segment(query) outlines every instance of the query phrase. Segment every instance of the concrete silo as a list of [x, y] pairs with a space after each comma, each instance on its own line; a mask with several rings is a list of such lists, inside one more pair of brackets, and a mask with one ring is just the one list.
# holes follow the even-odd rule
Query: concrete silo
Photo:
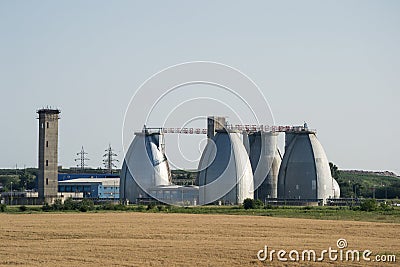
[[197, 180], [199, 184], [199, 204], [202, 205], [220, 201], [225, 204], [237, 204], [242, 203], [245, 198], [253, 198], [254, 185], [253, 187], [253, 178], [250, 161], [246, 150], [243, 144], [242, 136], [240, 133], [226, 130], [218, 130], [216, 134], [208, 143], [204, 150], [199, 163]]
[[254, 179], [254, 198], [259, 199], [264, 201], [267, 198], [277, 198], [277, 190], [278, 174], [281, 161], [281, 157], [277, 147], [277, 143], [278, 133], [258, 131], [250, 134], [248, 138], [249, 142], [250, 150], [249, 156], [252, 168]]
[[339, 184], [332, 178], [327, 158], [324, 150], [317, 138], [314, 131], [310, 131], [307, 127], [295, 127], [294, 130], [287, 131], [285, 135], [285, 152], [279, 172], [278, 181], [278, 198], [283, 199], [314, 200], [322, 200], [324, 201], [328, 198], [339, 197], [340, 193]]
[[148, 190], [156, 186], [169, 185], [171, 176], [168, 162], [163, 150], [163, 134], [159, 131], [150, 133], [146, 128], [141, 133], [135, 133], [135, 137], [132, 142], [125, 156], [121, 172], [120, 189], [120, 199], [125, 202], [136, 203], [138, 198], [149, 198]]

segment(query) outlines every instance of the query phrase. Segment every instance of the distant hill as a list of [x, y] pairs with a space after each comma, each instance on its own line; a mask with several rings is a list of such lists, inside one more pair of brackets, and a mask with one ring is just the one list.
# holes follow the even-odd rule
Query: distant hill
[[358, 175], [359, 174], [363, 175], [364, 174], [368, 174], [382, 176], [394, 177], [398, 177], [394, 172], [388, 171], [373, 171], [355, 170], [340, 170], [345, 173], [354, 174]]
[[380, 199], [391, 198], [400, 198], [400, 178], [395, 173], [388, 171], [379, 171], [347, 170], [339, 170], [337, 180], [340, 186], [341, 190], [341, 197], [374, 197]]

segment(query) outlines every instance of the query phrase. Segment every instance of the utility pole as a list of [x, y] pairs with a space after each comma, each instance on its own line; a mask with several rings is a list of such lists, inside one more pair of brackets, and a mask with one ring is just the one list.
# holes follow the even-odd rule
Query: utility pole
[[88, 165], [84, 162], [91, 159], [85, 157], [87, 156], [84, 156], [88, 154], [88, 153], [84, 151], [84, 147], [82, 145], [81, 151], [77, 153], [76, 154], [81, 157], [75, 159], [75, 161], [80, 161], [80, 164], [77, 164], [77, 167], [80, 167], [82, 172], [84, 172], [85, 166], [86, 166]]
[[387, 199], [387, 186], [385, 184], [381, 185], [385, 188], [385, 199]]
[[11, 180], [11, 193], [10, 191], [11, 196], [11, 198], [10, 196], [11, 201], [10, 205], [12, 205], [13, 198], [13, 194], [12, 191], [13, 193], [12, 185], [13, 187], [13, 183]]
[[104, 159], [103, 162], [104, 165], [107, 170], [107, 172], [111, 174], [113, 169], [118, 167], [113, 163], [115, 162], [119, 162], [119, 160], [115, 158], [118, 155], [116, 154], [115, 154], [110, 144], [109, 143], [109, 147], [104, 151], [106, 152], [103, 156]]

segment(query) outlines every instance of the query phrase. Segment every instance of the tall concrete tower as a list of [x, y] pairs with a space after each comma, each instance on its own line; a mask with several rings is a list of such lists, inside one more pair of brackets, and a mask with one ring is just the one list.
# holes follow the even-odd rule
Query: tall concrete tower
[[57, 198], [58, 188], [58, 123], [60, 110], [56, 109], [49, 109], [41, 109], [36, 112], [39, 114], [39, 153], [38, 188], [39, 200], [51, 204]]

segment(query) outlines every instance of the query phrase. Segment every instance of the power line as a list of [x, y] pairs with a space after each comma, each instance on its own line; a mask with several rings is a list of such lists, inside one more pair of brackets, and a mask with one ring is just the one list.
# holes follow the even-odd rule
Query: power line
[[117, 168], [117, 166], [113, 163], [115, 162], [119, 162], [119, 160], [114, 157], [117, 157], [118, 155], [114, 153], [114, 151], [111, 146], [111, 144], [109, 144], [109, 147], [104, 151], [106, 152], [103, 156], [103, 163], [108, 172], [108, 173], [112, 173], [113, 168]]
[[81, 157], [75, 159], [75, 161], [80, 161], [80, 164], [77, 164], [78, 169], [80, 167], [82, 172], [84, 172], [85, 166], [89, 166], [84, 162], [91, 159], [85, 157], [87, 156], [84, 156], [88, 154], [88, 153], [84, 151], [84, 147], [82, 145], [81, 151], [77, 153], [76, 154]]

